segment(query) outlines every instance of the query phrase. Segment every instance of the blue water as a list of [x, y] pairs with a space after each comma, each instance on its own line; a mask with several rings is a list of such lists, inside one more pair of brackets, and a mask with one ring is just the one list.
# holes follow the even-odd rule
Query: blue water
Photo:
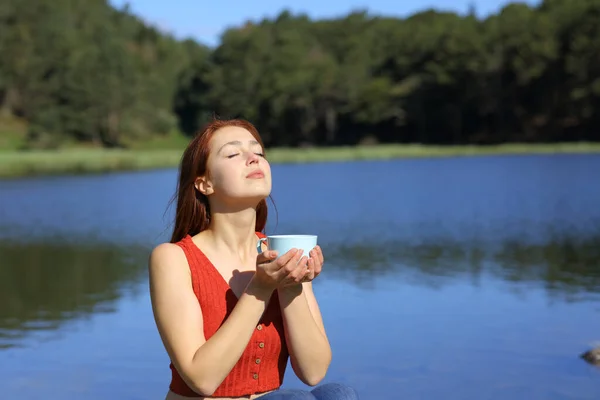
[[[314, 285], [335, 355], [326, 381], [343, 381], [356, 387], [363, 399], [597, 399], [600, 392], [600, 369], [587, 364], [577, 356], [600, 339], [600, 206], [600, 156], [556, 156], [479, 157], [273, 166], [275, 211], [272, 206], [267, 231], [281, 233], [317, 233], [325, 252], [326, 266]], [[176, 170], [89, 176], [38, 178], [0, 182], [0, 389], [3, 397], [25, 399], [135, 399], [164, 398], [170, 376], [168, 361], [152, 320], [144, 266], [151, 247], [168, 238], [169, 211], [164, 212], [175, 187]], [[303, 387], [289, 367], [284, 386]]]

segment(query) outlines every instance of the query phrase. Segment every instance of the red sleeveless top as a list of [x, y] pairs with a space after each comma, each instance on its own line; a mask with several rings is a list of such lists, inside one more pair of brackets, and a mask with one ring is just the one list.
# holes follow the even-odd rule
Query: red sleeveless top
[[[289, 355], [285, 340], [283, 322], [277, 294], [275, 291], [244, 352], [231, 371], [212, 396], [217, 397], [239, 397], [274, 390], [281, 387]], [[183, 250], [187, 259], [191, 273], [193, 289], [201, 307], [203, 316], [204, 334], [207, 341], [216, 332], [232, 311], [238, 299], [222, 276], [210, 261], [192, 240], [191, 236], [187, 236], [177, 243]], [[170, 390], [179, 395], [190, 397], [199, 397], [198, 393], [194, 392], [183, 380], [174, 366], [170, 363], [172, 374]], [[257, 236], [264, 237], [261, 233], [257, 232]]]

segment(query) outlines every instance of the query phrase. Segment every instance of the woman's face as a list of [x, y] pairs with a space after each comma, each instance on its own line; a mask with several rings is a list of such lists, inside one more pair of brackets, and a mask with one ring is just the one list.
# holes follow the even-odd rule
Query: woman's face
[[213, 201], [220, 201], [230, 205], [250, 201], [257, 203], [270, 195], [271, 189], [271, 172], [269, 164], [263, 155], [263, 149], [250, 132], [244, 128], [231, 126], [222, 128], [216, 131], [210, 141], [210, 149], [207, 164], [207, 176], [198, 178], [196, 182], [196, 187]]

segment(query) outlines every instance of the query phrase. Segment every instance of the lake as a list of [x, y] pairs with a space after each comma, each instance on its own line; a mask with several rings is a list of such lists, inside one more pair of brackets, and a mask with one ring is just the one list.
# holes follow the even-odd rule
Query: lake
[[[271, 205], [268, 233], [317, 233], [327, 259], [323, 272], [314, 284], [333, 349], [333, 360], [326, 380], [350, 383], [364, 399], [597, 399], [600, 392], [600, 369], [587, 364], [578, 356], [600, 339], [600, 155], [546, 155], [449, 158], [273, 166], [275, 210]], [[0, 182], [0, 397], [10, 399], [163, 399], [170, 379], [169, 363], [153, 323], [147, 287], [146, 259], [152, 247], [168, 238], [172, 211], [166, 207], [177, 183], [175, 169], [132, 173], [21, 179]], [[304, 387], [289, 368], [283, 386]]]

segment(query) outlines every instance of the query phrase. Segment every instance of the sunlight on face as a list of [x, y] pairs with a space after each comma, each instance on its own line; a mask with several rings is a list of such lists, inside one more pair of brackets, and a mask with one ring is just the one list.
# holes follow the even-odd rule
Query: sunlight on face
[[258, 155], [263, 155], [263, 148], [250, 132], [243, 128], [239, 127], [225, 127], [216, 131], [211, 139], [210, 146], [210, 156], [220, 157], [218, 156], [232, 157], [244, 151], [251, 151]]
[[264, 150], [250, 132], [240, 127], [225, 127], [216, 131], [210, 141], [210, 153], [208, 161], [209, 182], [214, 193], [213, 197], [227, 201], [249, 199], [253, 201], [259, 201], [267, 197], [271, 190], [271, 172], [270, 165], [264, 157]]

